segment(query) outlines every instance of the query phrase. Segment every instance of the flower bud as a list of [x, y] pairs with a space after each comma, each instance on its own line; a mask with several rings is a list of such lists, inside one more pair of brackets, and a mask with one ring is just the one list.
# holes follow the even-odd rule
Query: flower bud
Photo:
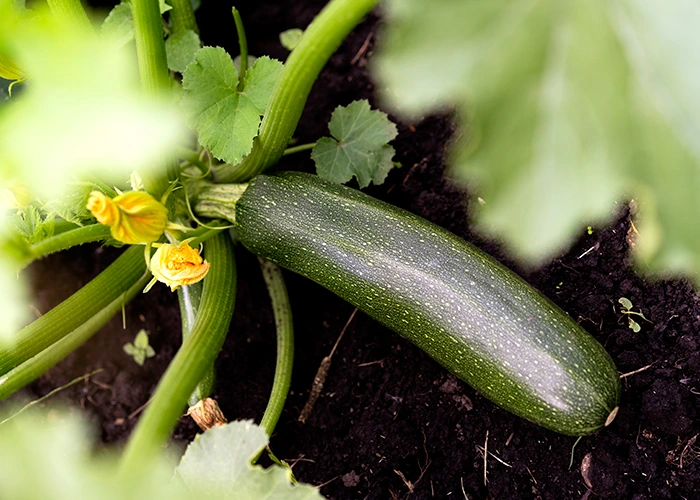
[[159, 281], [169, 286], [173, 292], [180, 286], [186, 286], [197, 282], [203, 279], [209, 270], [210, 264], [200, 256], [198, 249], [190, 247], [188, 242], [184, 241], [179, 246], [171, 244], [164, 244], [158, 248], [151, 259], [150, 267], [154, 277]]
[[119, 241], [129, 244], [148, 243], [158, 240], [163, 233], [167, 224], [168, 214], [167, 208], [146, 192], [134, 191], [121, 194], [112, 199], [98, 191], [92, 191], [88, 200], [87, 207], [101, 224], [110, 226], [112, 237]]

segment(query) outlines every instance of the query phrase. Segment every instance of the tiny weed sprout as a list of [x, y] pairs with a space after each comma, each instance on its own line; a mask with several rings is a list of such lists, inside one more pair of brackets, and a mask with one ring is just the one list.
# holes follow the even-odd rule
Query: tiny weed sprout
[[631, 316], [636, 316], [650, 323], [651, 323], [644, 315], [641, 311], [637, 313], [631, 309], [634, 307], [631, 301], [625, 297], [621, 297], [618, 301], [621, 306], [620, 312], [627, 317], [629, 328], [633, 330], [636, 334], [641, 331], [641, 326]]
[[133, 358], [133, 359], [139, 366], [143, 366], [146, 360], [146, 359], [154, 357], [156, 353], [152, 346], [150, 346], [147, 332], [142, 329], [137, 334], [133, 342], [129, 342], [123, 346], [124, 352]]
[[[0, 1], [0, 328], [0, 401], [40, 378], [122, 313], [122, 330], [136, 331], [126, 312], [131, 300], [162, 300], [152, 314], [164, 322], [115, 343], [120, 362], [70, 381], [87, 384], [81, 404], [110, 385], [94, 377], [118, 370], [143, 374], [166, 368], [147, 403], [117, 420], [128, 438], [122, 450], [93, 451], [85, 419], [74, 408], [39, 408], [58, 389], [15, 412], [16, 400], [1, 405], [0, 432], [0, 498], [321, 499], [321, 487], [298, 482], [289, 463], [274, 456], [269, 439], [276, 433], [313, 427], [336, 346], [322, 362], [306, 408], [288, 402], [295, 356], [292, 303], [303, 305], [309, 298], [287, 294], [287, 270], [320, 285], [355, 308], [340, 336], [359, 311], [416, 345], [457, 383], [465, 382], [485, 397], [443, 414], [450, 428], [465, 429], [459, 413], [492, 403], [531, 423], [509, 424], [509, 435], [551, 431], [573, 437], [614, 431], [623, 388], [612, 356], [598, 340], [605, 339], [603, 313], [581, 311], [577, 297], [597, 295], [577, 288], [568, 271], [602, 274], [604, 225], [613, 205], [632, 195], [639, 203], [639, 219], [627, 221], [635, 231], [634, 255], [652, 274], [698, 276], [700, 237], [681, 221], [698, 212], [696, 172], [700, 165], [697, 61], [700, 3], [628, 1], [624, 6], [603, 6], [601, 2], [480, 2], [476, 0], [385, 0], [330, 0], [302, 30], [298, 22], [274, 25], [272, 43], [247, 40], [246, 20], [265, 5], [229, 10], [226, 31], [231, 47], [206, 46], [217, 31], [198, 26], [197, 0], [130, 0], [115, 4], [109, 13], [86, 11], [79, 0]], [[29, 322], [27, 267], [46, 256], [87, 244], [115, 249], [88, 254], [99, 259], [120, 254], [109, 266], [55, 307]], [[467, 205], [476, 230], [496, 237], [522, 266], [540, 264], [558, 254], [578, 235], [590, 247], [569, 267], [527, 274], [540, 286], [551, 276], [549, 292], [570, 312], [600, 327], [589, 331], [543, 293], [488, 254], [451, 231]], [[266, 310], [276, 335], [276, 359], [271, 386], [243, 379], [222, 390], [216, 374], [244, 361], [233, 347], [251, 342], [246, 328], [265, 330], [257, 317], [232, 321], [238, 292], [256, 314]], [[451, 110], [444, 134], [451, 177], [464, 182], [475, 204], [453, 199], [436, 209], [438, 225], [411, 212], [431, 203], [433, 186], [422, 182], [443, 151], [426, 151], [420, 131], [431, 115]], [[474, 497], [492, 496], [490, 457], [511, 468], [498, 454], [501, 427], [481, 427], [484, 484], [470, 486]], [[396, 468], [414, 450], [378, 460], [412, 492], [437, 485], [422, 479], [428, 468], [428, 440], [421, 422], [426, 457], [417, 480]], [[201, 429], [175, 464], [167, 443], [182, 416], [189, 415]], [[247, 383], [270, 389], [258, 424], [241, 418]], [[636, 334], [649, 319], [625, 297], [619, 297], [620, 313]], [[361, 38], [351, 54], [334, 59], [329, 69], [348, 73], [334, 80], [321, 72], [352, 31]], [[355, 93], [335, 90], [367, 74], [374, 80]], [[346, 488], [367, 488], [354, 471], [341, 473]], [[328, 99], [325, 116], [310, 97], [314, 88]], [[385, 393], [391, 404], [395, 419], [405, 398]], [[177, 323], [177, 349], [162, 340]], [[355, 412], [335, 421], [333, 427], [352, 427]], [[256, 269], [244, 269], [240, 287], [236, 256]], [[365, 374], [358, 388], [378, 383]], [[254, 274], [266, 296], [248, 282]], [[572, 468], [577, 440], [567, 453]], [[385, 365], [381, 358], [357, 366]]]

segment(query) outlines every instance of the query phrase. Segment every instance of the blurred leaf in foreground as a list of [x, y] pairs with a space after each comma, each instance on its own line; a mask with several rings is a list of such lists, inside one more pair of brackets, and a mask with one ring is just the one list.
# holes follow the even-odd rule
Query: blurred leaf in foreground
[[[46, 200], [65, 193], [68, 182], [90, 171], [98, 173], [101, 179], [110, 184], [122, 183], [134, 169], [153, 170], [184, 135], [185, 130], [176, 107], [169, 100], [157, 101], [145, 97], [141, 91], [138, 79], [136, 62], [131, 51], [122, 50], [112, 41], [99, 39], [94, 32], [63, 25], [44, 7], [31, 11], [15, 6], [12, 0], [0, 0], [0, 52], [16, 63], [27, 79], [20, 92], [0, 107], [0, 191], [18, 183], [25, 184], [36, 198]], [[16, 283], [16, 273], [1, 275], [0, 309], [5, 314], [0, 327], [0, 339], [19, 328], [24, 307], [18, 307], [15, 291], [7, 290], [8, 283]], [[5, 255], [0, 273], [10, 272], [12, 265]], [[7, 221], [0, 219], [0, 232]]]
[[323, 498], [316, 487], [302, 484], [293, 485], [290, 481], [289, 472], [282, 467], [274, 465], [264, 470], [261, 466], [252, 466], [251, 461], [264, 449], [268, 442], [268, 437], [264, 430], [250, 421], [238, 421], [211, 428], [203, 434], [196, 436], [194, 441], [189, 445], [176, 472], [176, 477], [194, 494], [200, 497], [233, 500], [264, 499], [319, 500]]
[[51, 409], [47, 412], [29, 411], [0, 425], [0, 491], [0, 498], [19, 500], [65, 500], [119, 500], [127, 498], [170, 498], [174, 500], [189, 498], [185, 493], [172, 488], [166, 489], [172, 475], [172, 466], [169, 460], [162, 458], [145, 464], [138, 476], [124, 478], [115, 474], [118, 457], [108, 453], [95, 454], [92, 449], [93, 444], [89, 436], [90, 424], [71, 411]]
[[631, 196], [638, 197], [641, 218], [638, 254], [653, 268], [669, 272], [694, 272], [700, 269], [700, 233], [689, 223], [700, 215], [700, 110], [695, 101], [700, 92], [700, 3], [695, 1], [615, 0], [566, 1], [556, 0], [491, 1], [439, 0], [390, 0], [387, 4], [388, 25], [374, 70], [387, 101], [399, 112], [411, 117], [456, 107], [462, 131], [452, 151], [453, 168], [486, 203], [478, 209], [477, 224], [505, 240], [518, 255], [532, 262], [550, 257], [573, 238], [583, 224], [611, 217], [614, 202]]

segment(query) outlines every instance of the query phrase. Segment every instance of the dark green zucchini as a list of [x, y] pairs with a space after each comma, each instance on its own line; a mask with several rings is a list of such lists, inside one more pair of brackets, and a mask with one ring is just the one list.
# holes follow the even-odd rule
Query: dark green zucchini
[[619, 375], [611, 359], [600, 344], [553, 303], [491, 257], [447, 231], [412, 214], [347, 187], [334, 184], [308, 174], [286, 172], [278, 175], [255, 177], [236, 205], [236, 222], [241, 242], [252, 252], [319, 283], [420, 347], [439, 363], [503, 408], [552, 430], [569, 435], [586, 435], [606, 426], [615, 418], [619, 397]]

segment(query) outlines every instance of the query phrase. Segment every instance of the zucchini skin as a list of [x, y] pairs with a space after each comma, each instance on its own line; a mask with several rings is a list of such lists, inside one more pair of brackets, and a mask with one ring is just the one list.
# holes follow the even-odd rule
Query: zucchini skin
[[236, 205], [236, 222], [241, 243], [252, 252], [315, 281], [420, 347], [439, 363], [504, 409], [552, 430], [569, 435], [588, 435], [610, 423], [616, 414], [620, 392], [619, 375], [609, 355], [597, 341], [552, 302], [490, 256], [451, 233], [415, 215], [350, 188], [325, 181], [314, 175], [285, 171], [279, 175], [255, 177]]

